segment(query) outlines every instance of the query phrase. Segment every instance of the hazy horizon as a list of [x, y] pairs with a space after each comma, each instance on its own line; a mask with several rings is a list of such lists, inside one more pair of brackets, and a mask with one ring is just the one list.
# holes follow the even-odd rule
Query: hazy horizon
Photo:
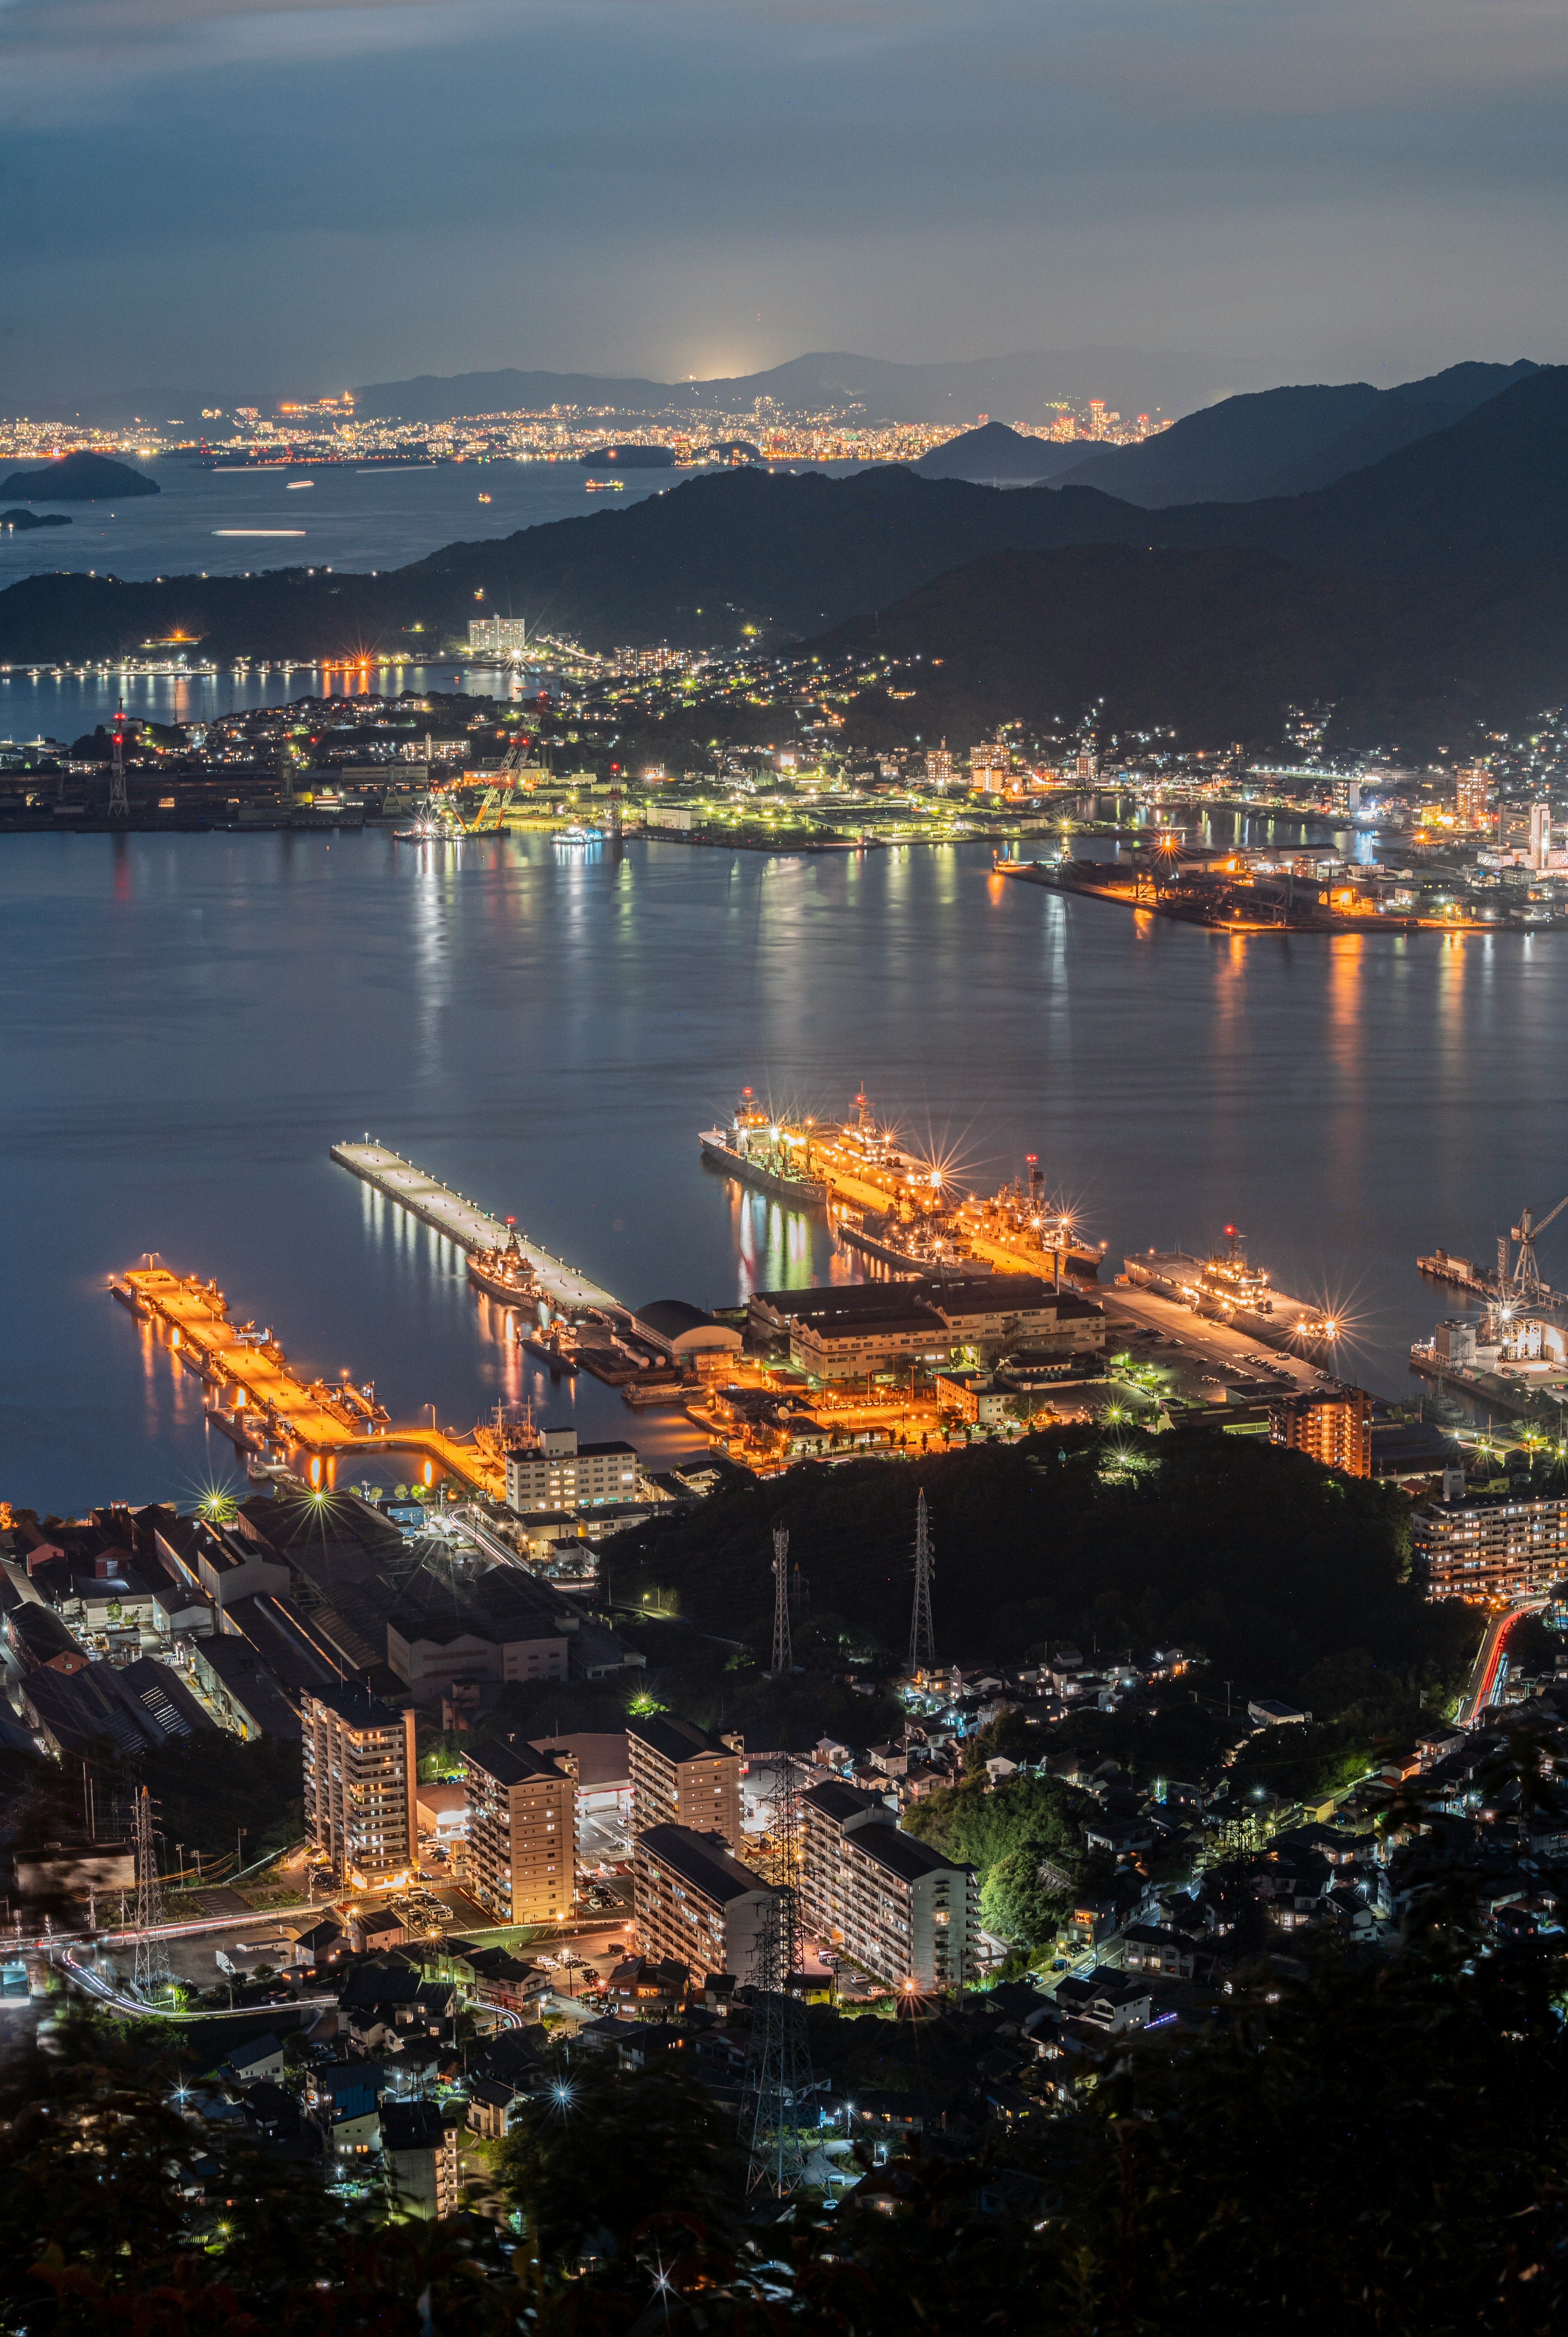
[[808, 351], [849, 350], [916, 364], [974, 353], [1096, 347], [1224, 355], [1259, 379], [1397, 381], [1466, 357], [1568, 357], [1568, 328], [1554, 311], [1564, 232], [1564, 24], [1534, 0], [1310, 1], [1264, 15], [1217, 0], [988, 0], [963, 15], [929, 1], [755, 0], [17, 0], [2, 11], [11, 292], [0, 340], [0, 406], [30, 411], [147, 385], [283, 394], [511, 366], [675, 380], [745, 374]]

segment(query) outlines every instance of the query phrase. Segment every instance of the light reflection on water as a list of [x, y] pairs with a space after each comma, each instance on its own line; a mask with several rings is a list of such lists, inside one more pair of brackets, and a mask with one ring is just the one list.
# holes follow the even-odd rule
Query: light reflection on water
[[[998, 1183], [1033, 1151], [1115, 1266], [1128, 1247], [1205, 1247], [1232, 1221], [1288, 1290], [1351, 1307], [1360, 1340], [1345, 1364], [1376, 1388], [1407, 1393], [1407, 1349], [1452, 1303], [1415, 1276], [1414, 1255], [1438, 1243], [1482, 1259], [1526, 1200], [1548, 1208], [1564, 1188], [1568, 1110], [1550, 1072], [1568, 1005], [1568, 952], [1559, 935], [1223, 936], [989, 877], [990, 846], [789, 860], [656, 841], [562, 855], [543, 836], [482, 836], [446, 854], [410, 854], [381, 835], [12, 836], [0, 845], [0, 910], [8, 946], [0, 1144], [8, 1202], [7, 1344], [0, 1367], [0, 1494], [66, 1512], [100, 1499], [181, 1497], [234, 1462], [202, 1421], [200, 1390], [105, 1293], [108, 1275], [157, 1247], [169, 1266], [217, 1276], [239, 1316], [273, 1325], [297, 1364], [375, 1382], [395, 1420], [468, 1426], [504, 1402], [669, 1458], [697, 1441], [677, 1413], [632, 1410], [594, 1381], [559, 1380], [507, 1336], [505, 1315], [468, 1286], [460, 1254], [328, 1162], [333, 1139], [371, 1131], [472, 1194], [634, 1305], [669, 1296], [711, 1305], [857, 1270], [817, 1212], [795, 1213], [704, 1168], [696, 1141], [748, 1084], [778, 1107], [837, 1117], [862, 1086], [913, 1135], [959, 1150], [970, 1176]], [[1567, 1219], [1543, 1244], [1543, 1271], [1568, 1282]]]

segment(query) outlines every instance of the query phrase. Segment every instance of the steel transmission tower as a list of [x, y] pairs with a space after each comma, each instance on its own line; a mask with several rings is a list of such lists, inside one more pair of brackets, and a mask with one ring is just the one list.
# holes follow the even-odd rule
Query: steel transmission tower
[[129, 817], [123, 757], [123, 703], [122, 699], [116, 714], [112, 745], [112, 761], [111, 790], [107, 816]]
[[749, 2154], [748, 2189], [766, 2188], [781, 2198], [790, 2195], [803, 2181], [806, 2165], [799, 2128], [814, 2086], [803, 2004], [788, 1985], [802, 1961], [799, 1904], [800, 1813], [798, 1775], [792, 1756], [782, 1755], [775, 1787], [772, 1875], [776, 1892], [768, 1903], [754, 1957], [753, 2056], [748, 2078], [755, 2095], [743, 2109], [743, 2134]]
[[787, 1558], [789, 1537], [787, 1529], [778, 1526], [774, 1532], [774, 1555], [773, 1568], [775, 1579], [775, 1600], [771, 1672], [774, 1677], [789, 1677], [793, 1671], [793, 1656], [788, 1593]]
[[156, 1863], [152, 1805], [147, 1787], [142, 1787], [136, 1796], [133, 1841], [137, 1887], [134, 1981], [136, 1992], [147, 2002], [155, 2000], [172, 1975], [161, 1930], [167, 1919]]
[[909, 1672], [911, 1677], [925, 1664], [934, 1663], [934, 1638], [930, 1586], [935, 1569], [926, 1498], [922, 1490], [919, 1495], [914, 1563], [914, 1586], [909, 1655]]

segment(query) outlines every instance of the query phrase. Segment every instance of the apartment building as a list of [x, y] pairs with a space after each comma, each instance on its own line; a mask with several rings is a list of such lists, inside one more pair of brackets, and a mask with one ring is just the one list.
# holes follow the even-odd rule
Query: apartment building
[[680, 1824], [658, 1824], [638, 1834], [634, 1843], [634, 1894], [638, 1948], [645, 1958], [673, 1958], [696, 1973], [729, 1973], [746, 1982], [755, 1978], [759, 1946], [782, 1892], [708, 1836]]
[[740, 1755], [732, 1745], [691, 1723], [665, 1714], [631, 1716], [628, 1721], [627, 1738], [631, 1789], [631, 1827], [634, 1837], [657, 1824], [668, 1824], [721, 1836], [733, 1851], [740, 1845]]
[[568, 1920], [573, 1909], [577, 1855], [576, 1781], [569, 1755], [550, 1756], [529, 1744], [495, 1743], [463, 1752], [463, 1780], [467, 1815], [467, 1874], [470, 1892], [500, 1924], [552, 1923]]
[[1305, 1452], [1323, 1465], [1359, 1477], [1371, 1477], [1371, 1398], [1364, 1390], [1346, 1387], [1324, 1394], [1299, 1393], [1287, 1396], [1271, 1406], [1271, 1426], [1273, 1442]]
[[575, 1428], [544, 1430], [538, 1447], [507, 1455], [507, 1505], [518, 1516], [547, 1510], [570, 1510], [636, 1500], [638, 1455], [632, 1445], [617, 1441], [580, 1444]]
[[898, 1827], [893, 1813], [880, 1795], [831, 1782], [810, 1789], [801, 1797], [803, 1833], [801, 1909], [803, 1929], [878, 1979], [928, 1993], [960, 1986], [971, 1976], [977, 1961], [979, 1922], [978, 1878], [973, 1868], [954, 1863]]
[[326, 1855], [336, 1880], [350, 1888], [372, 1888], [405, 1877], [417, 1864], [414, 1722], [413, 1710], [394, 1711], [356, 1683], [338, 1683], [305, 1690], [302, 1700], [304, 1819], [317, 1848]]
[[1411, 1525], [1415, 1576], [1429, 1599], [1461, 1598], [1474, 1601], [1505, 1600], [1544, 1592], [1568, 1570], [1568, 1495], [1544, 1495], [1501, 1500], [1460, 1500], [1418, 1511]]
[[398, 2212], [406, 2216], [434, 2222], [457, 2212], [463, 2203], [458, 2141], [459, 2123], [456, 2110], [429, 2101], [394, 2102], [384, 2098], [380, 2110], [380, 2133], [388, 2191]]

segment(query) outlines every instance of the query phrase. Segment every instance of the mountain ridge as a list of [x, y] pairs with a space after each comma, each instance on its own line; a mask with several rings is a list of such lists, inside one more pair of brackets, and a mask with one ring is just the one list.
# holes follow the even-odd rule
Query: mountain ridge
[[[130, 584], [69, 572], [33, 576], [0, 593], [0, 659], [24, 661], [112, 655], [178, 630], [201, 640], [208, 654], [295, 657], [427, 652], [430, 640], [463, 631], [477, 604], [576, 633], [595, 647], [645, 642], [776, 648], [897, 607], [948, 572], [1002, 552], [1044, 554], [1112, 544], [1148, 554], [1263, 554], [1299, 580], [1268, 589], [1315, 645], [1328, 696], [1346, 635], [1324, 608], [1322, 577], [1349, 614], [1349, 641], [1363, 674], [1384, 663], [1401, 678], [1391, 698], [1428, 723], [1528, 712], [1568, 696], [1568, 472], [1558, 453], [1568, 435], [1568, 367], [1539, 369], [1450, 425], [1331, 485], [1293, 497], [1144, 510], [1085, 486], [991, 488], [887, 465], [840, 479], [742, 470], [693, 478], [633, 506], [445, 547], [419, 562], [378, 574], [273, 570], [250, 578], [184, 576]], [[1115, 576], [1144, 579], [1147, 566], [1103, 562], [1093, 570], [1103, 626], [1127, 636], [1115, 606]], [[1222, 586], [1234, 567], [1180, 569]]]
[[1197, 502], [1255, 500], [1310, 491], [1371, 464], [1475, 410], [1541, 368], [1523, 358], [1506, 366], [1465, 362], [1422, 379], [1380, 391], [1368, 383], [1292, 385], [1238, 395], [1180, 417], [1170, 429], [1137, 445], [1097, 450], [1063, 475], [1058, 484], [1088, 486], [1149, 509]]

